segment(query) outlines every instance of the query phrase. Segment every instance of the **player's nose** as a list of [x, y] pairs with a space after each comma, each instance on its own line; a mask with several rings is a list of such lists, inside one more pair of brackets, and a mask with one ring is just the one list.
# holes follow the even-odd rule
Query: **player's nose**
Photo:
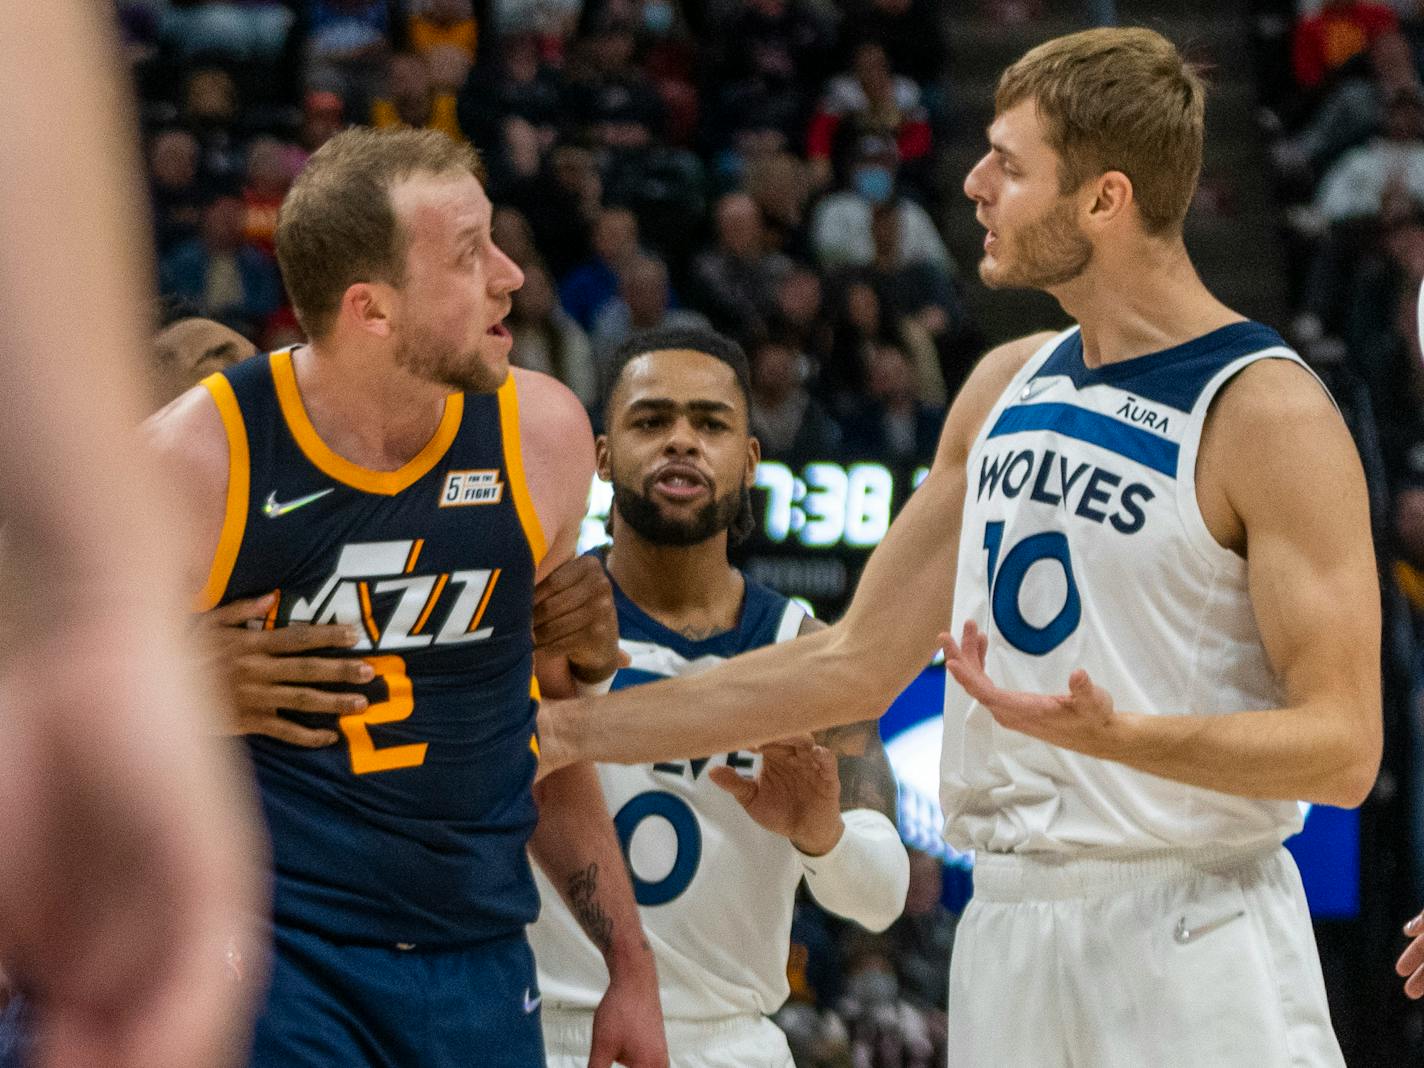
[[670, 423], [667, 437], [664, 442], [664, 453], [683, 455], [695, 455], [701, 452], [701, 440], [688, 418], [677, 418]]
[[988, 198], [988, 191], [985, 173], [989, 157], [986, 153], [975, 165], [966, 176], [963, 185], [964, 192], [968, 198], [977, 203], [985, 202]]
[[495, 246], [493, 269], [489, 272], [490, 289], [498, 295], [508, 295], [522, 287], [525, 279], [524, 272], [510, 256]]

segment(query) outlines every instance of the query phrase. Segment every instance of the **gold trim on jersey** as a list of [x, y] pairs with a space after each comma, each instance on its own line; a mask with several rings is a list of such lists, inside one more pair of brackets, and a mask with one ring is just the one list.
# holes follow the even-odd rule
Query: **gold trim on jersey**
[[220, 536], [204, 587], [198, 597], [198, 611], [205, 611], [216, 606], [222, 598], [235, 565], [243, 538], [248, 511], [250, 472], [248, 439], [238, 403], [230, 383], [221, 373], [214, 373], [201, 381], [215, 402], [225, 430], [228, 448], [228, 474], [225, 513]]
[[529, 491], [523, 464], [519, 426], [519, 411], [515, 374], [511, 371], [498, 392], [504, 459], [511, 491], [518, 515], [528, 541], [536, 568], [547, 553], [547, 543]]
[[393, 496], [408, 488], [430, 471], [446, 453], [458, 433], [463, 414], [463, 393], [452, 393], [446, 398], [443, 415], [434, 435], [415, 457], [395, 471], [374, 471], [349, 461], [332, 450], [321, 439], [305, 411], [296, 379], [290, 348], [272, 353], [270, 363], [280, 409], [287, 425], [302, 452], [313, 465], [334, 479], [366, 493]]

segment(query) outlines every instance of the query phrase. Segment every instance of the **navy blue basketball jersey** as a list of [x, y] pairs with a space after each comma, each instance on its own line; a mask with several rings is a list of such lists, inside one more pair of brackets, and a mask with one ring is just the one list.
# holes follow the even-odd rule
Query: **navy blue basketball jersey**
[[685, 672], [663, 669], [661, 663], [643, 656], [662, 650], [686, 663], [719, 662], [747, 651], [794, 637], [806, 613], [784, 595], [746, 577], [742, 613], [735, 628], [700, 640], [690, 639], [658, 622], [632, 601], [614, 581], [612, 585], [618, 621], [620, 645], [632, 658], [632, 664], [618, 671], [612, 685], [614, 691]]
[[[531, 790], [537, 759], [532, 674], [532, 589], [544, 542], [525, 482], [519, 448], [517, 396], [512, 374], [497, 394], [451, 394], [435, 435], [421, 452], [396, 472], [371, 472], [336, 455], [318, 437], [302, 405], [289, 350], [249, 359], [203, 382], [216, 401], [228, 437], [230, 465], [226, 521], [202, 601], [204, 607], [279, 591], [266, 625], [342, 623], [360, 628], [358, 646], [331, 654], [361, 657], [375, 670], [365, 711], [339, 718], [340, 743], [313, 751], [257, 735], [248, 738], [274, 854], [276, 920], [350, 942], [458, 946], [517, 932], [537, 915], [538, 900], [524, 848], [537, 818]], [[293, 720], [329, 728], [331, 717], [291, 713]]]

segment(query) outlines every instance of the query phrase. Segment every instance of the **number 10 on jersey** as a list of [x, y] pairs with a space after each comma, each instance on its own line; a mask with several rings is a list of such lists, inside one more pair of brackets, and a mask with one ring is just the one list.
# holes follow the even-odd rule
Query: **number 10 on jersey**
[[[1065, 535], [1056, 531], [1041, 532], [1022, 539], [1001, 556], [1005, 522], [997, 521], [986, 524], [983, 548], [988, 552], [988, 575], [992, 615], [996, 628], [1014, 648], [1031, 655], [1044, 656], [1063, 643], [1077, 628], [1081, 620], [1081, 602], [1073, 571], [1069, 545]], [[1044, 626], [1036, 626], [1024, 617], [1020, 600], [1022, 587], [1032, 566], [1042, 561], [1055, 563], [1062, 567], [1066, 588], [1064, 602], [1052, 619]]]

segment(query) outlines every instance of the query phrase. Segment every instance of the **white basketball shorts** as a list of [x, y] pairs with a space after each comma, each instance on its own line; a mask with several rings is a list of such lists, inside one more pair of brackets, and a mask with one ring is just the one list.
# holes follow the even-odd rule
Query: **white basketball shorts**
[[1122, 861], [983, 854], [976, 856], [975, 893], [958, 926], [950, 969], [949, 1064], [971, 1068], [1287, 1068], [1343, 1068], [1344, 1061], [1332, 1028], [1307, 906], [1297, 868], [1286, 849], [1274, 845], [1248, 852], [1219, 850], [1173, 852]]
[[[795, 1068], [784, 1034], [772, 1021], [760, 1015], [745, 1015], [710, 1021], [665, 1020], [670, 1068]], [[593, 1012], [554, 1009], [545, 1006], [542, 1017], [548, 1068], [587, 1068], [592, 1036]]]

